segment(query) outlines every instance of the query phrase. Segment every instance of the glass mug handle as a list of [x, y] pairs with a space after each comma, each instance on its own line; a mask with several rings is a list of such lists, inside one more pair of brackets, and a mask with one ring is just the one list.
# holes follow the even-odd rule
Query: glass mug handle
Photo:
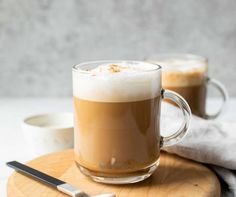
[[182, 112], [184, 121], [182, 123], [181, 127], [173, 134], [169, 136], [165, 137], [161, 136], [161, 141], [160, 146], [163, 147], [170, 146], [175, 144], [179, 142], [186, 134], [189, 126], [191, 115], [191, 111], [189, 106], [187, 103], [180, 95], [173, 91], [167, 90], [162, 89], [161, 93], [162, 99], [168, 99], [172, 101], [178, 105]]
[[224, 85], [217, 80], [209, 78], [207, 78], [207, 85], [211, 85], [215, 87], [221, 94], [223, 99], [223, 101], [220, 108], [219, 109], [215, 114], [208, 114], [206, 113], [204, 117], [204, 118], [209, 119], [214, 119], [220, 115], [225, 107], [226, 104], [228, 100], [228, 94], [226, 89]]

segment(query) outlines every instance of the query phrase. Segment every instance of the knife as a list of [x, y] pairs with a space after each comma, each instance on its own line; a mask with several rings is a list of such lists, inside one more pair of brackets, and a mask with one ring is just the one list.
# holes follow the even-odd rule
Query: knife
[[[22, 174], [27, 175], [30, 177], [35, 179], [57, 190], [73, 197], [91, 197], [91, 196], [82, 191], [78, 189], [74, 186], [70, 184], [53, 177], [46, 174], [30, 167], [19, 162], [15, 161], [10, 161], [12, 162], [7, 162], [6, 165], [14, 169], [18, 172]], [[96, 195], [96, 197], [115, 197], [115, 195], [113, 194], [103, 194], [99, 195]]]

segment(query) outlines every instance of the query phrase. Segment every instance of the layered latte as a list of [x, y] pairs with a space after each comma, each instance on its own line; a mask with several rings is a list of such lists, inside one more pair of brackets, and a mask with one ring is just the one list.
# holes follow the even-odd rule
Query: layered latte
[[163, 70], [162, 73], [162, 84], [163, 88], [167, 89], [172, 90], [178, 93], [187, 101], [191, 108], [193, 114], [203, 117], [205, 115], [206, 103], [206, 84], [207, 66], [207, 62], [203, 60], [194, 59], [195, 55], [194, 57], [189, 57], [185, 58], [183, 57], [163, 58], [155, 62], [162, 66]]
[[160, 130], [159, 132], [160, 92], [161, 86], [160, 82], [161, 72], [157, 69], [155, 73], [156, 66], [148, 63], [139, 63], [115, 62], [112, 64], [107, 64], [97, 65], [96, 67], [84, 66], [77, 68], [78, 72], [73, 72], [73, 88], [75, 116], [75, 159], [78, 165], [91, 171], [109, 174], [123, 174], [135, 172], [138, 170], [148, 168], [157, 162], [160, 154]]

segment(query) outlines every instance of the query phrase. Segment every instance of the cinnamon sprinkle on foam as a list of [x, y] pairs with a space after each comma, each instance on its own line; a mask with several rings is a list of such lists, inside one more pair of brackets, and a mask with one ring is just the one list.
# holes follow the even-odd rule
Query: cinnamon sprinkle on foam
[[110, 64], [112, 65], [109, 65], [109, 69], [107, 69], [113, 73], [120, 72], [121, 71], [118, 65], [114, 64]]

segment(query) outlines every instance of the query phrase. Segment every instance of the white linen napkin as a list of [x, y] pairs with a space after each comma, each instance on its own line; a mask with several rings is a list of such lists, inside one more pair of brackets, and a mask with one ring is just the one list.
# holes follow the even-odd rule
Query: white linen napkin
[[[221, 180], [222, 192], [222, 196], [236, 196], [236, 122], [222, 122], [218, 120], [205, 120], [201, 118], [197, 117], [193, 115], [191, 119], [190, 126], [187, 134], [182, 141], [177, 144], [173, 146], [165, 147], [164, 150], [171, 153], [206, 164], [211, 164], [207, 166], [215, 171], [215, 172]], [[179, 109], [167, 103], [163, 102], [162, 107], [162, 118], [161, 131], [170, 131], [170, 130], [174, 131], [182, 121], [181, 113]], [[170, 132], [166, 132], [164, 134], [166, 135]]]

